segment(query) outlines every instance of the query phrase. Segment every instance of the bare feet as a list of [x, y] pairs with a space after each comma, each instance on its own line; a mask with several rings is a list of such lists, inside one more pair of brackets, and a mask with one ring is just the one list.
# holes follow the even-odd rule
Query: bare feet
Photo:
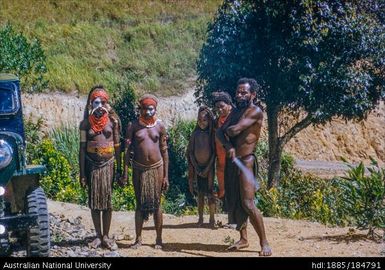
[[158, 249], [163, 249], [162, 239], [161, 241], [161, 239], [157, 239], [155, 245], [155, 247], [153, 248]]
[[95, 238], [92, 242], [88, 244], [89, 248], [95, 249], [99, 248], [102, 243], [102, 242], [98, 236], [97, 238]]
[[139, 249], [137, 248], [141, 247], [142, 243], [141, 240], [136, 240], [135, 243], [130, 246], [131, 249]]
[[228, 224], [225, 224], [221, 227], [228, 229], [236, 229], [236, 224], [232, 224], [226, 223]]
[[269, 245], [267, 244], [266, 244], [262, 246], [262, 249], [259, 254], [261, 255], [259, 256], [270, 256], [272, 255], [272, 251]]
[[118, 248], [117, 244], [116, 243], [113, 239], [110, 239], [106, 236], [104, 236], [102, 242], [102, 246], [113, 251], [113, 250], [117, 250]]
[[242, 239], [238, 241], [237, 242], [226, 249], [228, 251], [234, 251], [239, 250], [245, 248], [247, 248], [249, 245], [247, 241]]

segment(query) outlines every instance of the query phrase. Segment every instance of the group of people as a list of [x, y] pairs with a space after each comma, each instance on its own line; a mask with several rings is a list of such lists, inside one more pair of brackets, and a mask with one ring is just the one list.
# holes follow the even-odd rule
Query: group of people
[[[162, 228], [163, 222], [161, 204], [161, 194], [169, 188], [168, 173], [169, 162], [166, 127], [156, 116], [158, 101], [154, 95], [146, 94], [139, 101], [139, 118], [129, 123], [126, 129], [124, 145], [124, 161], [122, 165], [121, 157], [120, 133], [122, 129], [120, 119], [109, 103], [109, 97], [103, 86], [99, 85], [92, 88], [89, 94], [83, 120], [80, 125], [80, 184], [88, 189], [88, 201], [97, 237], [90, 243], [91, 248], [103, 247], [111, 249], [116, 248], [116, 243], [108, 237], [111, 221], [112, 212], [111, 197], [114, 178], [123, 186], [127, 184], [128, 168], [132, 167], [132, 180], [136, 198], [135, 221], [136, 240], [130, 248], [139, 248], [142, 243], [142, 230], [144, 222], [153, 214], [156, 232], [155, 249], [162, 249]], [[261, 250], [260, 255], [271, 256], [271, 249], [267, 241], [262, 216], [254, 203], [254, 197], [258, 186], [256, 180], [256, 158], [254, 154], [261, 130], [263, 115], [261, 109], [253, 103], [259, 86], [254, 79], [243, 78], [238, 81], [236, 93], [236, 107], [232, 102], [231, 96], [225, 92], [213, 92], [214, 108], [219, 117], [214, 117], [213, 111], [207, 106], [200, 106], [196, 126], [190, 138], [187, 151], [189, 190], [198, 200], [199, 225], [203, 225], [203, 212], [205, 196], [208, 200], [210, 213], [209, 224], [215, 226], [214, 214], [217, 198], [222, 200], [228, 213], [229, 224], [236, 224], [236, 229], [240, 231], [240, 240], [227, 249], [236, 250], [248, 247], [247, 230], [247, 220], [249, 219], [260, 239]], [[214, 191], [214, 180], [216, 174], [218, 183], [218, 192]]]

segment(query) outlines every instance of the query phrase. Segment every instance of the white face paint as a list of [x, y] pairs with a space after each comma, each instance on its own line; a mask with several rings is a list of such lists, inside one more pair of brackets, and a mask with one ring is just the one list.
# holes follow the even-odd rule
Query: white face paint
[[156, 110], [155, 106], [151, 105], [147, 105], [149, 106], [143, 106], [141, 109], [141, 113], [145, 118], [149, 118], [154, 116], [156, 112]]
[[90, 113], [90, 115], [96, 113], [94, 114], [98, 117], [103, 116], [101, 115], [105, 112], [108, 113], [107, 109], [104, 107], [102, 106], [106, 104], [106, 102], [104, 101], [102, 101], [102, 99], [98, 97], [94, 99], [91, 104], [92, 105], [92, 109]]
[[94, 109], [98, 109], [96, 108], [102, 107], [102, 102], [101, 98], [97, 97], [99, 98], [95, 98], [92, 102], [92, 108]]

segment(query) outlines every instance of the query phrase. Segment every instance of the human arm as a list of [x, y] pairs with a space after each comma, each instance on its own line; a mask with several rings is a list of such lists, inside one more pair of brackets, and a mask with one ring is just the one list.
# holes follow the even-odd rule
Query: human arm
[[231, 159], [234, 159], [236, 155], [235, 153], [235, 149], [231, 142], [228, 139], [224, 131], [225, 126], [223, 126], [216, 131], [216, 136], [225, 149], [229, 157], [231, 157]]
[[134, 124], [130, 122], [127, 127], [126, 132], [125, 140], [124, 159], [123, 170], [123, 174], [120, 179], [119, 184], [122, 186], [127, 184], [128, 180], [128, 169], [130, 166], [130, 152], [132, 145], [132, 140], [134, 132]]
[[162, 184], [162, 190], [167, 191], [169, 187], [168, 173], [169, 161], [168, 151], [167, 138], [167, 133], [165, 127], [162, 125], [160, 125], [160, 139], [159, 144], [162, 157], [163, 161], [163, 176], [164, 176]]
[[246, 110], [244, 117], [241, 118], [236, 124], [229, 126], [226, 130], [226, 135], [230, 137], [230, 138], [234, 137], [238, 135], [243, 131], [252, 126], [257, 122], [261, 122], [259, 123], [262, 124], [263, 118], [263, 114], [260, 108], [256, 106]]
[[86, 187], [87, 180], [85, 174], [85, 156], [86, 152], [87, 142], [86, 134], [85, 125], [84, 121], [82, 121], [79, 128], [80, 132], [79, 158], [79, 162], [80, 174], [79, 179], [81, 187], [84, 188]]
[[190, 154], [192, 147], [192, 143], [193, 137], [191, 136], [189, 141], [186, 153], [186, 155], [188, 166], [188, 184], [190, 193], [194, 196], [195, 195], [194, 192], [194, 167], [191, 161], [191, 157]]
[[116, 174], [116, 179], [120, 180], [122, 170], [121, 161], [121, 154], [120, 135], [120, 129], [119, 120], [117, 119], [113, 119], [113, 133], [114, 149], [116, 164], [117, 169]]

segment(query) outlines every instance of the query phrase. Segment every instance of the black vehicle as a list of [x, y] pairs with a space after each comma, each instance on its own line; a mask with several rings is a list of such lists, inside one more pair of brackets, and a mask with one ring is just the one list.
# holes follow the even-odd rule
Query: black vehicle
[[46, 197], [43, 190], [39, 185], [39, 179], [41, 174], [45, 172], [45, 167], [38, 165], [30, 166], [26, 165], [25, 139], [19, 79], [13, 75], [0, 73], [0, 255], [5, 256], [10, 254], [10, 236], [15, 237], [19, 240], [25, 240], [26, 244], [27, 256], [49, 256], [50, 244], [49, 217], [47, 207]]

